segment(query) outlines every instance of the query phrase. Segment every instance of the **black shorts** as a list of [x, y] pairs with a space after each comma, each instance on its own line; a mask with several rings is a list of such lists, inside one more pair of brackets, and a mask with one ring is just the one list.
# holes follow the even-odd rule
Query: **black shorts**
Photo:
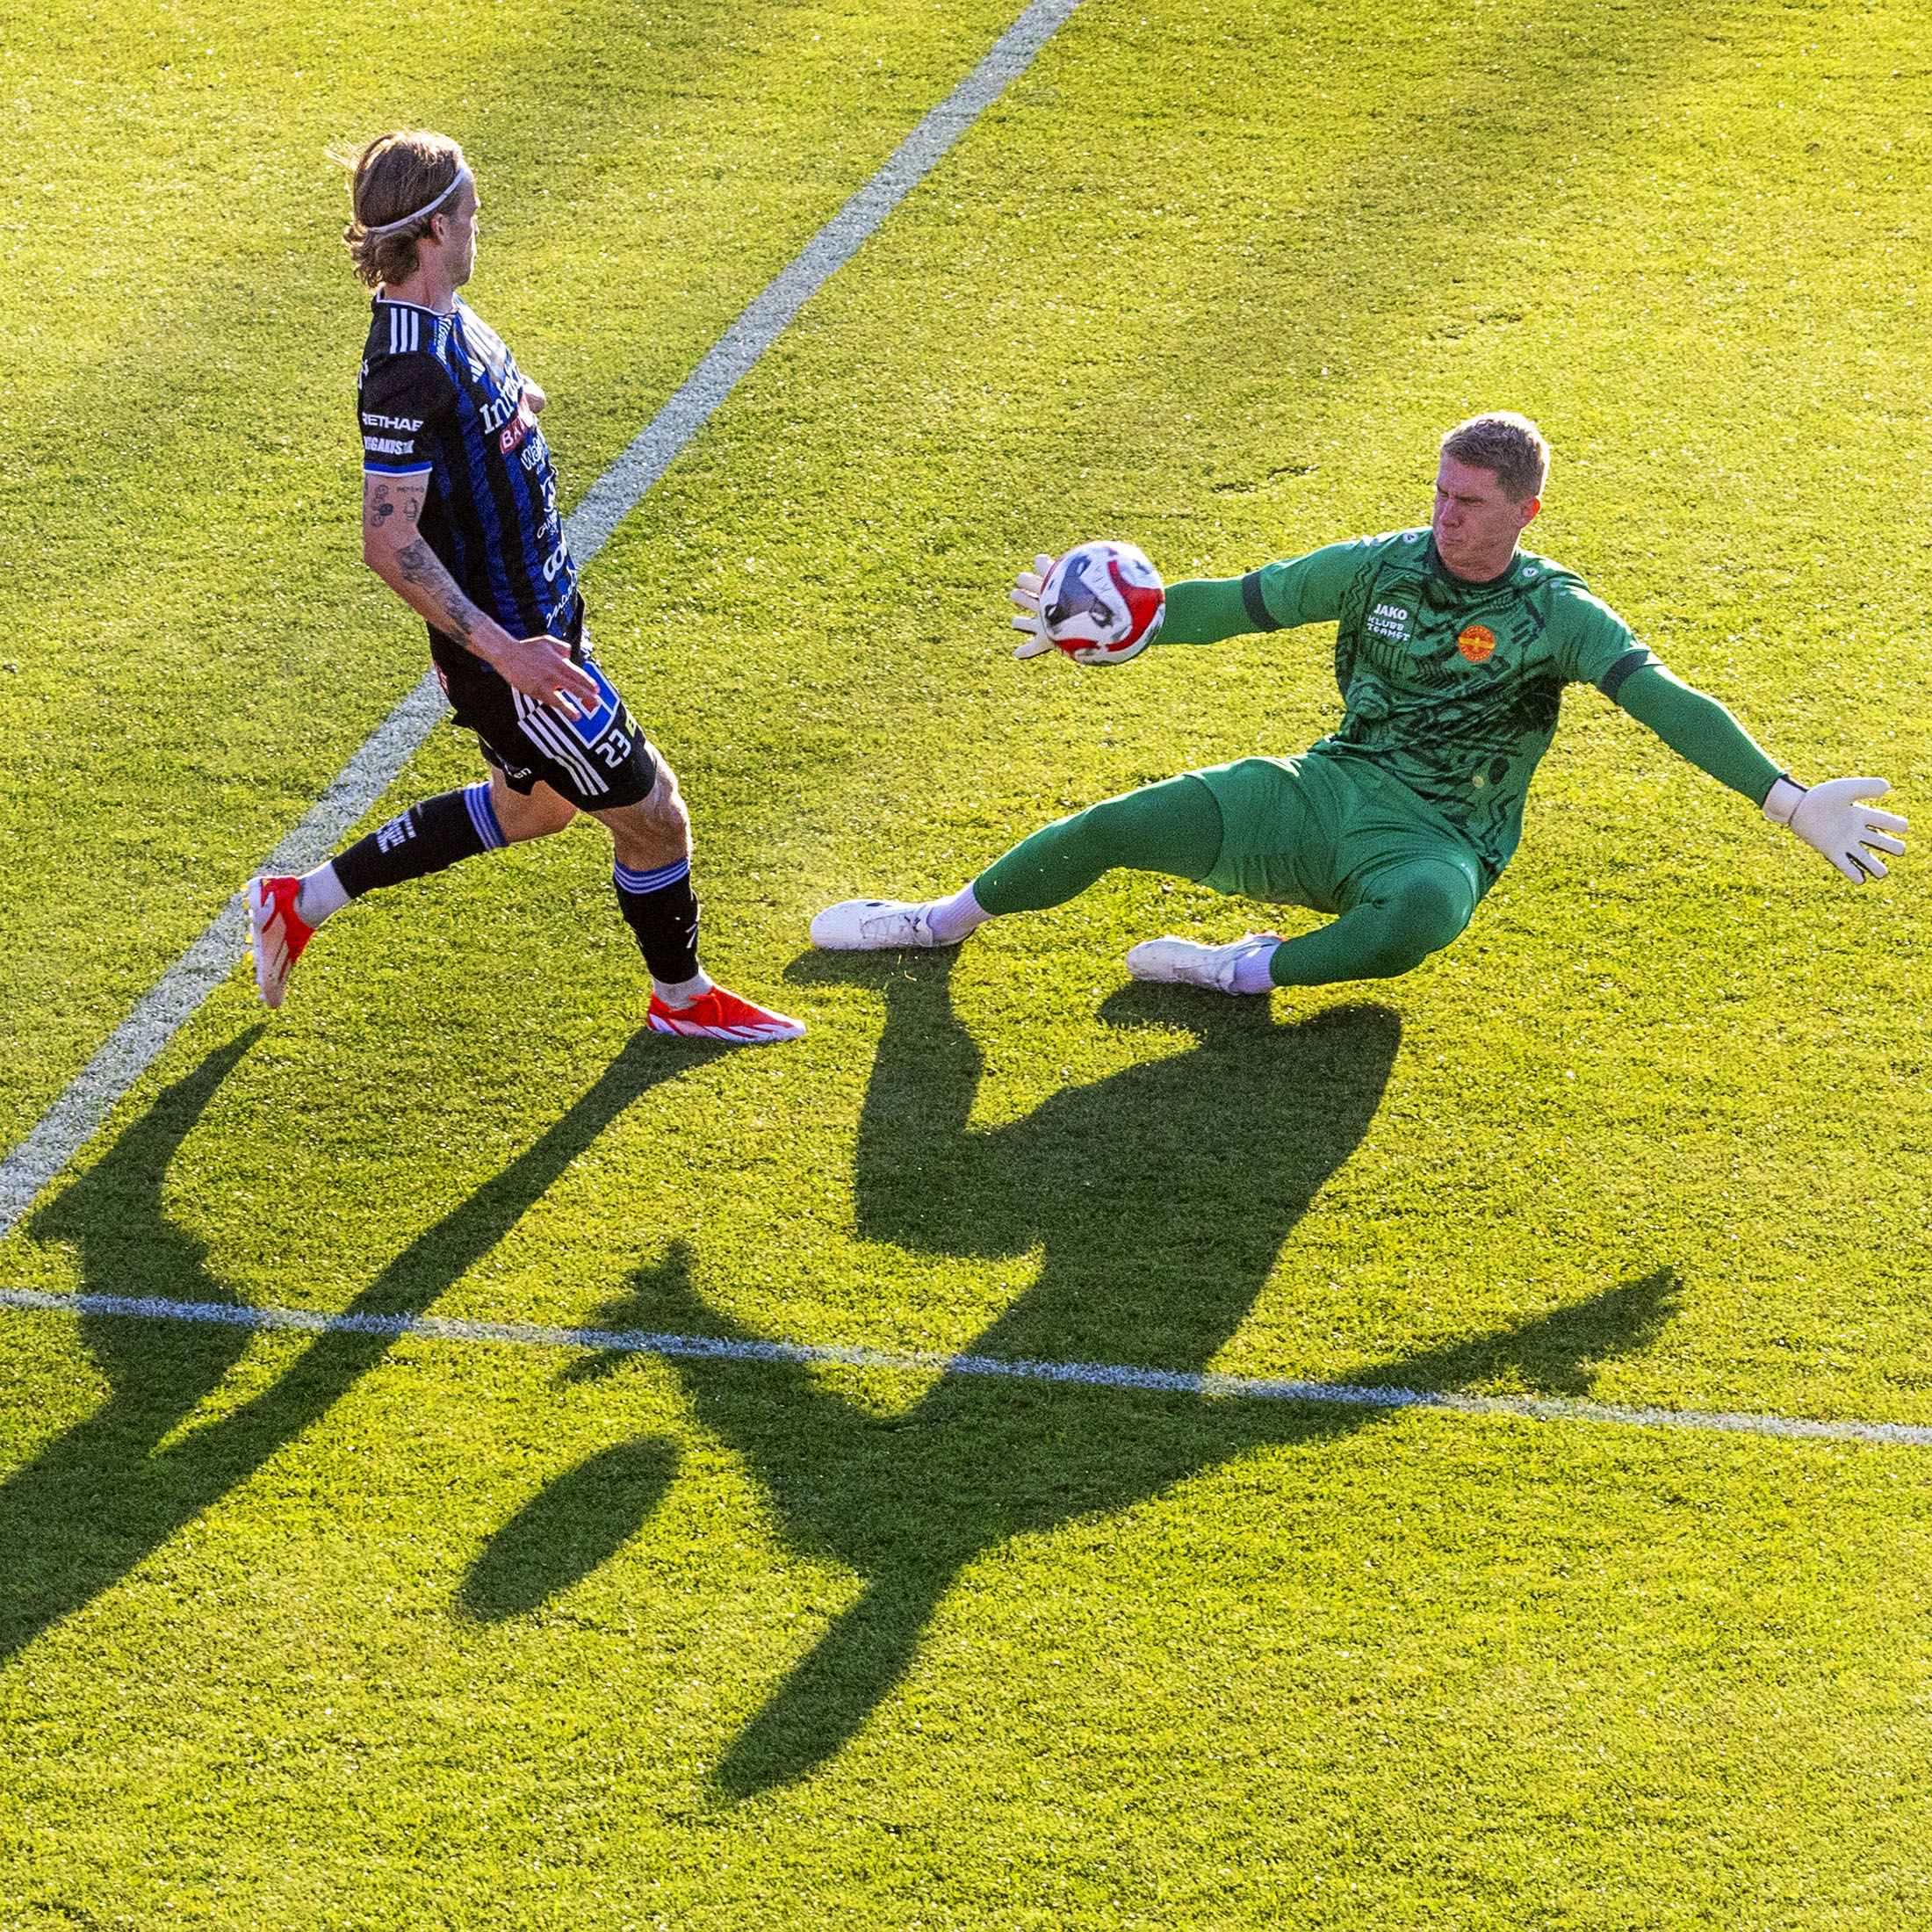
[[633, 804], [650, 796], [657, 781], [657, 764], [641, 729], [580, 639], [573, 640], [573, 659], [600, 688], [597, 710], [576, 719], [523, 695], [494, 673], [464, 674], [459, 682], [439, 663], [445, 690], [452, 700], [458, 726], [474, 732], [485, 760], [501, 773], [512, 789], [527, 796], [540, 780], [582, 811], [591, 811]]

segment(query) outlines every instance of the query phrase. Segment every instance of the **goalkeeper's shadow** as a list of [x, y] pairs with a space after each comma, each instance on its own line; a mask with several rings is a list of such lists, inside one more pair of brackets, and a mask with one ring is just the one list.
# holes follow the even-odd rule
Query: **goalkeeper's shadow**
[[[1167, 987], [1123, 986], [1100, 1006], [1103, 1024], [1181, 1029], [1193, 1046], [1053, 1095], [1025, 1118], [986, 1129], [970, 1125], [980, 1056], [950, 1006], [950, 955], [867, 956], [817, 970], [877, 990], [887, 1014], [860, 1121], [854, 1179], [861, 1232], [920, 1252], [1041, 1258], [1037, 1280], [963, 1349], [1006, 1360], [1200, 1369], [1245, 1317], [1302, 1215], [1373, 1124], [1400, 1042], [1399, 1020], [1380, 1005], [1347, 1005], [1283, 1025], [1263, 1005]], [[704, 1426], [757, 1475], [789, 1541], [860, 1578], [859, 1589], [727, 1743], [713, 1775], [721, 1797], [733, 1800], [797, 1782], [834, 1758], [904, 1680], [947, 1593], [981, 1554], [1080, 1517], [1107, 1520], [1219, 1464], [1277, 1445], [1339, 1441], [1384, 1413], [1370, 1406], [1225, 1400], [1128, 1391], [1099, 1382], [945, 1373], [905, 1410], [886, 1417], [847, 1398], [809, 1366], [717, 1357], [674, 1361]], [[1553, 1393], [1586, 1390], [1597, 1364], [1645, 1345], [1669, 1316], [1677, 1284], [1667, 1272], [1633, 1281], [1575, 1308], [1348, 1373], [1350, 1382], [1443, 1390], [1501, 1376]], [[529, 1525], [507, 1528], [465, 1590], [471, 1608], [504, 1615], [581, 1574], [583, 1553], [616, 1548], [653, 1510], [672, 1467], [666, 1450], [640, 1443], [645, 1477], [615, 1486], [588, 1465], [570, 1495], [590, 1510], [562, 1567]], [[694, 1251], [676, 1244], [595, 1316], [595, 1326], [764, 1342], [706, 1299]], [[635, 1356], [587, 1360], [573, 1376], [624, 1373]], [[561, 1500], [529, 1514], [547, 1523], [564, 1512]]]
[[[952, 953], [818, 957], [792, 977], [854, 982], [879, 992], [886, 1015], [859, 1122], [854, 1180], [860, 1233], [914, 1251], [987, 1257], [1040, 1253], [1036, 1281], [967, 1346], [976, 1356], [1203, 1368], [1247, 1314], [1293, 1229], [1373, 1122], [1401, 1041], [1399, 1018], [1380, 1004], [1352, 1004], [1280, 1025], [1265, 1005], [1179, 988], [1126, 984], [1101, 1004], [1103, 1025], [1192, 1034], [1193, 1046], [1055, 1093], [1025, 1118], [986, 1129], [970, 1125], [982, 1059], [951, 1005]], [[736, 1797], [794, 1781], [833, 1757], [905, 1673], [936, 1606], [973, 1557], [1018, 1535], [1133, 1505], [1256, 1439], [1227, 1404], [1128, 1396], [1106, 1388], [948, 1374], [886, 1427], [827, 1390], [807, 1369], [680, 1360], [708, 1423], [757, 1469], [792, 1537], [864, 1576], [864, 1588], [727, 1749], [716, 1777]], [[599, 1323], [753, 1338], [703, 1301], [681, 1250], [636, 1277], [635, 1296], [599, 1314]]]

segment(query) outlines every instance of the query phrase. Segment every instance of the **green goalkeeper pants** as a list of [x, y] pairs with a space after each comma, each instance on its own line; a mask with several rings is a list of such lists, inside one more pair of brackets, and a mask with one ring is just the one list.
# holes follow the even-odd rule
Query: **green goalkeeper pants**
[[1044, 827], [1005, 854], [974, 882], [975, 898], [989, 914], [1041, 909], [1070, 900], [1110, 869], [1121, 867], [1179, 876], [1228, 893], [1295, 904], [1337, 915], [1330, 925], [1280, 943], [1269, 963], [1277, 985], [1310, 985], [1398, 975], [1453, 941], [1467, 926], [1486, 886], [1475, 854], [1397, 781], [1363, 762], [1310, 753], [1294, 760], [1251, 759], [1186, 775], [1107, 800]]

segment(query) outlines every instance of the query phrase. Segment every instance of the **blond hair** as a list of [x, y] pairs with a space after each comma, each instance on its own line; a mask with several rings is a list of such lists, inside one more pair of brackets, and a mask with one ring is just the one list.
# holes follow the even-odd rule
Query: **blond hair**
[[1441, 454], [1460, 463], [1494, 472], [1506, 498], [1519, 504], [1540, 496], [1546, 480], [1551, 452], [1547, 443], [1532, 420], [1516, 412], [1489, 412], [1471, 418], [1448, 431], [1441, 439]]
[[[370, 288], [400, 283], [415, 272], [420, 262], [418, 242], [432, 237], [434, 215], [449, 211], [443, 199], [466, 168], [460, 145], [446, 135], [419, 130], [384, 133], [367, 142], [355, 160], [350, 188], [353, 218], [342, 234], [355, 273]], [[420, 220], [408, 219], [417, 209], [425, 211]]]

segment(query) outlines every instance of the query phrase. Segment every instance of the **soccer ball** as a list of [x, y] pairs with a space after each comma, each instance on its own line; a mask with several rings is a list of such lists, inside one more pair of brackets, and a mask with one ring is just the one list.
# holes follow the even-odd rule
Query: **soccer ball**
[[1157, 638], [1164, 616], [1164, 590], [1160, 575], [1144, 552], [1131, 544], [1098, 539], [1078, 544], [1057, 559], [1046, 573], [1039, 595], [1041, 635], [1077, 662], [1085, 665], [1110, 665], [1128, 661]]

